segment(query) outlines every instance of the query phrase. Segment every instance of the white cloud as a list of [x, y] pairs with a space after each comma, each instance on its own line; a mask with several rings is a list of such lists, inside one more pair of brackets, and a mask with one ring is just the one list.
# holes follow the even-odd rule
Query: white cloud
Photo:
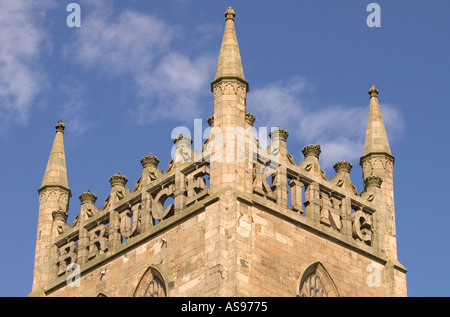
[[48, 35], [42, 24], [46, 11], [54, 7], [55, 2], [48, 0], [33, 2], [32, 6], [28, 0], [17, 0], [13, 1], [1, 0], [0, 5], [0, 56], [0, 121], [3, 132], [12, 123], [27, 124], [30, 115], [30, 111], [36, 97], [46, 86], [46, 73], [37, 66], [37, 62], [43, 51], [51, 47]]
[[67, 131], [76, 136], [80, 136], [89, 130], [93, 126], [93, 122], [89, 121], [84, 115], [86, 112], [86, 104], [84, 96], [85, 91], [85, 87], [81, 84], [72, 76], [62, 79], [62, 80], [58, 87], [59, 91], [65, 96], [63, 105], [62, 103], [61, 115], [65, 122]]
[[155, 101], [152, 105], [144, 103], [141, 104], [136, 118], [140, 124], [149, 121], [153, 121], [159, 119], [180, 118], [180, 113], [189, 120], [202, 115], [199, 103], [200, 97], [210, 97], [211, 93], [208, 89], [208, 82], [215, 60], [207, 56], [200, 56], [193, 60], [182, 54], [178, 53], [170, 53], [164, 56], [152, 72], [143, 72], [137, 79], [140, 93], [143, 100], [147, 100], [152, 97], [156, 97]]
[[[248, 111], [254, 112], [257, 121], [254, 125], [272, 127], [278, 126], [287, 130], [294, 141], [303, 145], [314, 144], [320, 144], [322, 151], [320, 158], [323, 167], [330, 167], [338, 160], [358, 161], [363, 150], [369, 107], [369, 99], [365, 105], [357, 107], [353, 106], [335, 105], [323, 107], [313, 107], [307, 100], [305, 95], [314, 91], [313, 87], [303, 78], [296, 77], [285, 83], [279, 82], [255, 89], [248, 95]], [[390, 142], [402, 136], [404, 129], [403, 116], [397, 108], [388, 104], [380, 105]], [[297, 161], [304, 159], [296, 157]], [[299, 155], [298, 151], [295, 156]]]
[[173, 49], [173, 40], [180, 36], [181, 28], [169, 24], [158, 17], [129, 10], [114, 15], [110, 3], [102, 1], [103, 6], [93, 7], [83, 18], [82, 26], [74, 43], [66, 48], [66, 54], [88, 69], [93, 69], [100, 66], [103, 71], [116, 77], [127, 76], [132, 79], [136, 100], [132, 100], [136, 105], [130, 112], [134, 122], [142, 124], [162, 118], [166, 119], [171, 118], [189, 117], [199, 113], [199, 98], [203, 97], [213, 70], [215, 60], [206, 53], [202, 53], [194, 58], [189, 57], [185, 52], [180, 52]]

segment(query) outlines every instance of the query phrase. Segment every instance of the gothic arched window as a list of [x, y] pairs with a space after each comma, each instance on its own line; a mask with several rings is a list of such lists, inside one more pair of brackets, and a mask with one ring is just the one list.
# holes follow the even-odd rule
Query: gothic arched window
[[305, 271], [300, 281], [298, 292], [298, 296], [303, 297], [335, 297], [339, 296], [335, 285], [330, 276], [323, 266], [323, 265], [317, 262], [308, 267]]
[[134, 293], [134, 297], [167, 297], [166, 284], [164, 279], [161, 273], [156, 269], [150, 266], [143, 275]]

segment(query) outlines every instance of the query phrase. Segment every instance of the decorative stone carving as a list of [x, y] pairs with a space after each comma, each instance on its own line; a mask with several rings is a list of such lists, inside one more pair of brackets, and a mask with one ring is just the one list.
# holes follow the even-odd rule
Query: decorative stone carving
[[212, 115], [213, 116], [209, 116], [207, 120], [208, 123], [210, 127], [213, 127], [214, 125], [214, 116]]
[[144, 168], [150, 165], [151, 166], [155, 168], [157, 168], [158, 165], [160, 161], [158, 157], [154, 156], [153, 153], [150, 153], [150, 154], [141, 158], [140, 161], [141, 163], [143, 168]]
[[77, 226], [81, 221], [85, 221], [93, 216], [94, 216], [95, 213], [99, 212], [99, 207], [95, 206], [95, 203], [97, 199], [97, 196], [88, 189], [87, 192], [85, 192], [79, 195], [79, 197], [81, 204], [81, 208], [79, 213], [75, 218], [73, 223], [72, 226], [73, 227]]
[[89, 247], [89, 252], [88, 259], [90, 260], [96, 257], [97, 255], [105, 253], [108, 249], [108, 228], [106, 225], [102, 224], [96, 227], [89, 232], [89, 238], [90, 242]]
[[189, 137], [183, 134], [182, 134], [173, 140], [173, 142], [175, 146], [175, 152], [173, 155], [173, 164], [181, 164], [187, 162], [191, 162], [193, 158], [193, 155], [191, 149], [192, 139]]
[[254, 126], [253, 125], [255, 121], [255, 117], [252, 113], [246, 112], [245, 115], [245, 120], [250, 126]]
[[303, 210], [302, 204], [303, 206], [302, 197], [302, 192], [304, 185], [303, 183], [297, 180], [293, 179], [291, 180], [290, 180], [288, 184], [290, 187], [291, 210], [298, 212], [300, 211], [301, 213], [305, 212]]
[[299, 163], [299, 167], [318, 176], [320, 176], [322, 179], [327, 180], [325, 173], [320, 167], [319, 162], [319, 158], [321, 151], [320, 144], [315, 144], [317, 145], [309, 145], [305, 146], [302, 150], [305, 159], [304, 161]]
[[57, 192], [53, 190], [51, 191], [50, 192], [47, 197], [47, 201], [59, 201], [59, 198], [57, 193], [55, 193]]
[[331, 227], [336, 230], [340, 230], [342, 228], [342, 224], [340, 216], [341, 215], [340, 208], [341, 203], [339, 199], [332, 197], [327, 193], [320, 191], [320, 222], [326, 225]]
[[97, 196], [93, 193], [92, 194], [89, 188], [87, 191], [79, 195], [79, 199], [80, 199], [82, 205], [88, 203], [95, 204], [96, 200], [97, 200]]
[[119, 185], [121, 186], [125, 186], [128, 181], [127, 177], [121, 174], [120, 170], [118, 173], [110, 177], [109, 180], [111, 184], [111, 186]]
[[187, 196], [186, 205], [189, 206], [195, 202], [200, 200], [208, 195], [209, 191], [205, 181], [204, 176], [209, 176], [209, 166], [204, 166], [189, 174], [186, 176], [187, 190]]
[[141, 213], [141, 205], [139, 204], [134, 209], [130, 206], [124, 211], [119, 214], [120, 220], [120, 232], [123, 238], [127, 239], [138, 233], [141, 220], [140, 221]]
[[286, 142], [289, 135], [288, 131], [280, 128], [280, 127], [275, 128], [277, 129], [272, 130], [269, 132], [269, 136], [272, 140], [272, 142], [275, 142], [279, 140]]
[[298, 296], [305, 297], [338, 297], [339, 295], [336, 287], [330, 276], [321, 263], [317, 262], [308, 267], [305, 271], [300, 281], [299, 290]]
[[335, 168], [336, 173], [338, 173], [342, 171], [347, 173], [351, 173], [350, 172], [353, 166], [351, 162], [345, 161], [337, 161], [333, 166], [334, 170]]
[[368, 92], [370, 96], [370, 97], [374, 97], [378, 98], [379, 91], [375, 85], [373, 85], [369, 90]]
[[368, 189], [372, 187], [381, 188], [382, 181], [381, 177], [375, 176], [368, 176], [364, 181], [364, 185], [365, 189]]
[[157, 220], [161, 220], [170, 214], [172, 214], [174, 210], [174, 204], [170, 204], [164, 209], [163, 209], [165, 201], [166, 201], [168, 197], [174, 198], [174, 191], [175, 187], [174, 184], [169, 184], [164, 188], [159, 191], [152, 200], [152, 214], [153, 218]]
[[138, 284], [134, 293], [134, 297], [166, 297], [167, 295], [165, 284], [162, 275], [154, 268], [150, 267], [144, 274]]
[[77, 245], [76, 241], [72, 241], [63, 246], [63, 247], [59, 248], [58, 269], [58, 276], [61, 276], [65, 274], [67, 269], [67, 266], [72, 263], [75, 263], [77, 259], [78, 243]]
[[300, 295], [302, 297], [327, 297], [327, 293], [323, 284], [320, 278], [314, 273], [312, 273], [307, 277], [303, 283], [301, 288]]
[[212, 86], [214, 100], [215, 99], [223, 95], [238, 95], [239, 97], [246, 98], [246, 93], [248, 89], [248, 85], [236, 79], [222, 79], [218, 82], [213, 83], [213, 88]]
[[68, 229], [69, 229], [69, 225], [67, 224], [68, 212], [60, 208], [59, 210], [55, 211], [52, 212], [52, 215], [55, 227], [56, 226], [57, 234], [61, 234], [64, 232]]
[[59, 132], [64, 132], [65, 129], [65, 125], [61, 119], [56, 125], [55, 127], [58, 133]]
[[337, 161], [333, 166], [336, 172], [336, 176], [330, 179], [330, 181], [338, 186], [351, 191], [356, 195], [358, 195], [357, 189], [356, 188], [351, 182], [350, 176], [350, 172], [353, 166], [351, 162], [345, 161]]
[[318, 159], [320, 155], [321, 151], [320, 145], [318, 144], [314, 145], [309, 145], [305, 146], [302, 150], [302, 152], [305, 158], [312, 156], [316, 157]]
[[68, 212], [60, 208], [59, 210], [55, 211], [52, 212], [52, 216], [54, 221], [58, 221], [66, 222], [68, 217]]
[[111, 192], [107, 198], [106, 198], [104, 203], [102, 209], [103, 210], [120, 200], [122, 200], [126, 195], [130, 193], [130, 190], [125, 187], [125, 186], [128, 181], [127, 177], [121, 174], [120, 170], [118, 173], [110, 177], [109, 180], [111, 184]]
[[234, 19], [234, 18], [236, 15], [235, 11], [231, 8], [233, 7], [229, 7], [225, 12], [225, 15], [226, 19]]
[[264, 173], [264, 168], [263, 164], [258, 161], [253, 163], [253, 192], [276, 202], [277, 198], [273, 188], [269, 185], [267, 181], [267, 177], [274, 176], [270, 173]]
[[152, 152], [150, 154], [141, 158], [140, 161], [142, 165], [143, 170], [142, 174], [136, 183], [134, 188], [133, 191], [134, 192], [141, 189], [144, 183], [147, 184], [155, 180], [162, 175], [162, 171], [159, 169], [157, 167], [160, 161], [158, 157], [154, 156]]
[[368, 245], [371, 245], [372, 237], [373, 233], [371, 229], [372, 229], [372, 225], [371, 216], [365, 212], [360, 208], [352, 214], [352, 233], [354, 238], [362, 241]]

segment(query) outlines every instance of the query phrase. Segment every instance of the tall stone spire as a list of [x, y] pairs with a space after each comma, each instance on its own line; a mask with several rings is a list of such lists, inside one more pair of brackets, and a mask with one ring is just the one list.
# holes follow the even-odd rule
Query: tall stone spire
[[51, 186], [61, 187], [65, 189], [69, 190], [66, 163], [64, 143], [63, 135], [65, 127], [64, 123], [61, 121], [59, 121], [56, 126], [56, 134], [50, 154], [48, 161], [41, 188], [42, 189], [46, 187]]
[[225, 12], [226, 22], [219, 58], [216, 71], [215, 78], [211, 85], [213, 87], [215, 83], [223, 79], [237, 79], [246, 84], [248, 92], [248, 81], [246, 83], [243, 69], [235, 27], [234, 20], [236, 13], [230, 6]]
[[384, 153], [392, 156], [386, 132], [380, 108], [378, 100], [378, 94], [379, 92], [376, 86], [372, 86], [369, 91], [370, 99], [370, 104], [368, 120], [366, 133], [365, 142], [363, 153], [363, 157], [371, 153]]
[[213, 140], [210, 144], [214, 154], [211, 158], [211, 172], [210, 176], [211, 188], [218, 191], [227, 187], [233, 187], [242, 190], [251, 186], [251, 173], [247, 170], [242, 156], [248, 157], [244, 154], [246, 149], [245, 143], [249, 140], [244, 132], [248, 125], [246, 118], [246, 98], [249, 88], [249, 84], [245, 79], [236, 34], [234, 20], [236, 13], [230, 6], [225, 13], [225, 27], [215, 78], [211, 85], [214, 101], [214, 115], [210, 122], [213, 124], [209, 137]]
[[[360, 159], [360, 164], [363, 170], [363, 178], [365, 186], [364, 191], [375, 195], [374, 203], [379, 206], [377, 220], [380, 221], [378, 233], [379, 245], [383, 245], [385, 254], [391, 259], [396, 260], [397, 256], [396, 237], [394, 196], [393, 167], [395, 159], [391, 152], [378, 100], [378, 90], [376, 86], [372, 86], [369, 91], [370, 99], [370, 104], [365, 143], [362, 157]], [[371, 189], [369, 185], [375, 182], [379, 184], [381, 181], [381, 186], [377, 185]], [[380, 187], [379, 191], [373, 189], [376, 187]]]
[[52, 240], [67, 228], [66, 220], [68, 215], [69, 203], [71, 196], [71, 191], [68, 185], [68, 181], [65, 154], [63, 135], [65, 127], [64, 122], [60, 121], [56, 125], [56, 134], [50, 154], [44, 176], [42, 184], [38, 191], [39, 195], [39, 208], [35, 258], [33, 284], [32, 291], [41, 292], [47, 287], [49, 282], [56, 274], [54, 265], [52, 265], [53, 257], [56, 253]]

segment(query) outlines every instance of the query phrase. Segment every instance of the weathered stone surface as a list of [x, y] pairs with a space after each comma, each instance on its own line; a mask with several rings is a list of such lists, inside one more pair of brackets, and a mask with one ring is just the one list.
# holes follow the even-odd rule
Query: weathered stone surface
[[[360, 195], [350, 180], [351, 162], [340, 161], [335, 164], [336, 176], [328, 180], [319, 164], [320, 145], [308, 145], [303, 148], [304, 160], [297, 165], [287, 149], [288, 131], [278, 128], [269, 133], [273, 143], [266, 149], [262, 149], [256, 137], [246, 129], [252, 126], [255, 118], [245, 110], [248, 84], [245, 80], [234, 25], [235, 12], [230, 7], [226, 12], [226, 25], [215, 79], [212, 84], [215, 113], [207, 121], [221, 139], [220, 148], [210, 136], [203, 146], [204, 153], [195, 153], [191, 147], [191, 139], [183, 135], [174, 140], [176, 155], [165, 172], [157, 168], [160, 160], [151, 153], [141, 158], [142, 174], [132, 190], [126, 187], [128, 179], [119, 172], [110, 178], [111, 190], [101, 209], [95, 205], [97, 196], [89, 191], [80, 194], [81, 208], [71, 227], [67, 222], [68, 207], [71, 195], [67, 180], [63, 139], [64, 123], [58, 122], [57, 132], [42, 186], [39, 191], [39, 213], [33, 291], [29, 296], [227, 296], [328, 296], [406, 296], [406, 270], [397, 260], [393, 187], [393, 159], [381, 124], [377, 89], [372, 87], [366, 143], [361, 162], [365, 187]], [[229, 141], [234, 148], [240, 151], [226, 151]], [[239, 133], [226, 134], [227, 129]], [[384, 147], [377, 148], [381, 139]]]

